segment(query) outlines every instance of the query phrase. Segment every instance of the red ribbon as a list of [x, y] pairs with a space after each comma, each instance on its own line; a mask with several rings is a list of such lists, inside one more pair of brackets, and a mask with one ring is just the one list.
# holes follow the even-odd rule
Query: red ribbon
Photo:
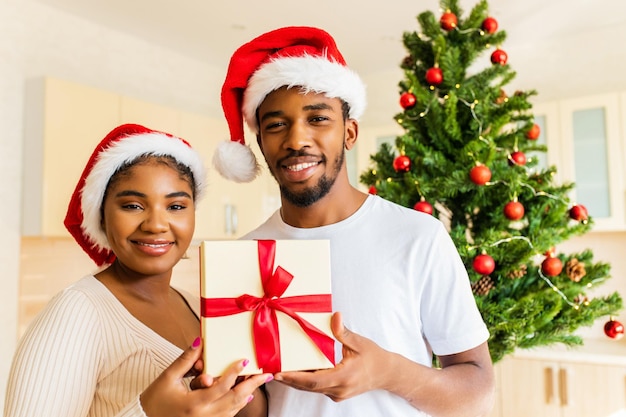
[[257, 366], [265, 372], [274, 373], [281, 371], [281, 359], [278, 324], [276, 314], [277, 309], [296, 321], [307, 335], [334, 366], [334, 340], [298, 315], [297, 312], [332, 312], [331, 294], [324, 294], [306, 295], [287, 297], [281, 297], [292, 281], [293, 275], [279, 266], [274, 270], [276, 244], [275, 240], [258, 240], [258, 258], [262, 285], [264, 294], [262, 298], [247, 294], [234, 298], [201, 298], [201, 313], [203, 317], [218, 317], [236, 314], [247, 311], [254, 311], [253, 320], [253, 334]]

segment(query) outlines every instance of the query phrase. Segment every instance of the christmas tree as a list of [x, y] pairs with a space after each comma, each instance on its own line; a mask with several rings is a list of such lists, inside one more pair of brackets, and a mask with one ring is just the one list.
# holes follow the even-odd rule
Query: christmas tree
[[[403, 42], [408, 54], [401, 64], [405, 77], [399, 84], [401, 112], [395, 118], [405, 132], [395, 139], [395, 147], [384, 143], [372, 157], [372, 167], [360, 176], [361, 182], [370, 187], [370, 192], [405, 206], [436, 216], [446, 224], [467, 269], [477, 304], [490, 331], [489, 346], [494, 363], [516, 349], [554, 344], [579, 345], [584, 341], [575, 332], [581, 326], [589, 326], [599, 318], [613, 315], [622, 308], [622, 299], [618, 293], [593, 298], [589, 291], [609, 278], [610, 265], [593, 261], [592, 251], [565, 255], [558, 251], [558, 243], [589, 231], [593, 221], [584, 206], [572, 202], [568, 195], [575, 184], [555, 184], [556, 167], [539, 167], [537, 155], [547, 152], [547, 146], [538, 144], [541, 129], [534, 121], [530, 99], [536, 91], [516, 91], [510, 94], [505, 90], [516, 74], [507, 62], [507, 53], [502, 47], [507, 34], [498, 28], [498, 21], [489, 15], [487, 1], [479, 1], [465, 19], [457, 0], [443, 0], [439, 3], [444, 12], [438, 16], [427, 10], [417, 17], [421, 31], [404, 33]], [[624, 328], [618, 321], [608, 321], [607, 336], [620, 337]]]

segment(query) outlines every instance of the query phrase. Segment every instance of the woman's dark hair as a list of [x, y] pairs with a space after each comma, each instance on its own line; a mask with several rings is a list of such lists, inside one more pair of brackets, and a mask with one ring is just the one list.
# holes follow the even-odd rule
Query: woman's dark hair
[[108, 195], [109, 189], [117, 182], [121, 179], [129, 176], [131, 168], [149, 162], [153, 162], [165, 165], [173, 169], [178, 172], [179, 178], [187, 182], [190, 186], [192, 190], [192, 197], [194, 202], [197, 194], [197, 185], [192, 170], [186, 165], [179, 162], [171, 156], [165, 155], [144, 154], [131, 161], [125, 163], [118, 168], [110, 178], [106, 186], [100, 208], [100, 216], [102, 220], [104, 217], [104, 203]]

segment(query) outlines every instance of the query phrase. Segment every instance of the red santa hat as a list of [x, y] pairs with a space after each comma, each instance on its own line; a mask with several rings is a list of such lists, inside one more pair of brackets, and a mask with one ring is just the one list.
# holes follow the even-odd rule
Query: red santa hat
[[286, 27], [266, 33], [243, 45], [232, 56], [222, 90], [221, 97], [223, 109], [230, 131], [230, 140], [220, 143], [212, 160], [219, 173], [226, 178], [238, 182], [250, 182], [257, 176], [259, 169], [255, 156], [244, 140], [244, 120], [253, 133], [258, 134], [258, 124], [256, 118], [256, 111], [268, 94], [284, 86], [301, 88], [303, 93], [313, 92], [321, 93], [331, 98], [339, 98], [348, 103], [350, 110], [349, 117], [358, 120], [363, 114], [366, 104], [365, 86], [358, 74], [349, 69], [334, 40], [328, 33], [320, 29], [311, 27]]
[[200, 155], [192, 149], [188, 142], [167, 133], [152, 130], [136, 124], [125, 124], [114, 129], [97, 145], [86, 165], [71, 198], [64, 222], [66, 228], [87, 254], [95, 261], [98, 266], [112, 263], [115, 258], [101, 224], [101, 209], [106, 189], [112, 176], [125, 164], [131, 163], [139, 157], [148, 155], [173, 157], [178, 163], [188, 166], [194, 177], [196, 188], [196, 202], [201, 198], [205, 185], [205, 168]]

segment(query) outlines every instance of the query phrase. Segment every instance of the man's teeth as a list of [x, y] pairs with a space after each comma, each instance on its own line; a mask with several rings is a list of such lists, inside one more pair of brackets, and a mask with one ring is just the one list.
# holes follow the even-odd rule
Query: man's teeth
[[291, 171], [300, 171], [316, 165], [318, 164], [315, 162], [311, 162], [309, 163], [302, 163], [300, 164], [287, 166], [287, 169]]

